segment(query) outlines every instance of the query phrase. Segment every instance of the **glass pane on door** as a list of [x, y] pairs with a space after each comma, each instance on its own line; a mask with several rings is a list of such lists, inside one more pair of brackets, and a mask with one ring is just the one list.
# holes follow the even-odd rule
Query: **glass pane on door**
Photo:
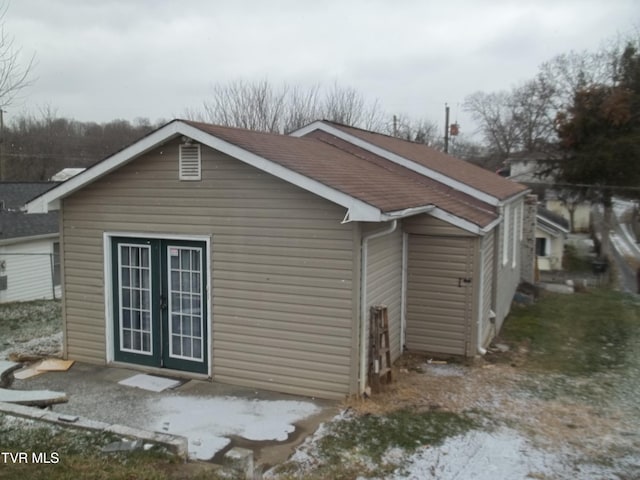
[[151, 277], [150, 262], [151, 250], [148, 245], [132, 244], [118, 244], [118, 288], [120, 350], [145, 355], [153, 355], [151, 312]]
[[203, 330], [204, 299], [201, 291], [203, 268], [202, 248], [167, 245], [167, 262], [169, 333], [169, 356], [173, 358], [202, 361], [204, 356], [203, 339]]

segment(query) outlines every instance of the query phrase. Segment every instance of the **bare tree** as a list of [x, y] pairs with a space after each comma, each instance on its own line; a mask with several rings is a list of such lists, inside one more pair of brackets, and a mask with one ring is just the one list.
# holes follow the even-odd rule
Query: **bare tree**
[[513, 120], [516, 130], [518, 147], [521, 151], [530, 152], [542, 152], [547, 151], [556, 138], [555, 125], [555, 115], [554, 100], [556, 96], [556, 87], [542, 76], [538, 76], [534, 80], [529, 81], [511, 91], [511, 101], [513, 116]]
[[614, 44], [595, 52], [578, 52], [572, 51], [568, 53], [558, 55], [540, 66], [537, 80], [553, 88], [552, 102], [554, 110], [563, 110], [572, 104], [575, 94], [588, 85], [609, 83], [613, 77], [612, 69], [619, 54], [619, 46]]
[[373, 103], [368, 103], [361, 94], [351, 87], [341, 87], [335, 82], [331, 89], [326, 93], [322, 107], [323, 117], [328, 120], [351, 126], [361, 127], [368, 130], [376, 131], [380, 131], [384, 125], [383, 114], [376, 99]]
[[288, 89], [286, 85], [277, 90], [266, 80], [250, 83], [239, 80], [225, 84], [213, 85], [211, 98], [203, 104], [206, 119], [211, 122], [222, 125], [239, 127], [258, 131], [275, 132], [280, 131], [283, 115], [286, 110], [285, 103], [287, 97]]
[[[4, 108], [12, 104], [17, 97], [23, 90], [31, 85], [34, 80], [31, 74], [34, 66], [35, 58], [35, 53], [24, 64], [22, 61], [22, 49], [14, 45], [14, 38], [7, 33], [5, 27], [5, 18], [8, 7], [8, 3], [2, 3], [0, 6], [0, 143], [4, 142], [3, 121], [2, 115]], [[6, 178], [6, 160], [5, 155], [0, 155], [0, 181]]]
[[320, 85], [315, 85], [306, 89], [296, 86], [289, 90], [289, 96], [284, 117], [282, 128], [282, 133], [289, 133], [322, 117], [322, 109], [320, 95]]
[[257, 82], [234, 81], [227, 83], [218, 83], [213, 86], [211, 98], [203, 103], [203, 113], [191, 111], [184, 112], [188, 118], [202, 120], [217, 124], [244, 128], [260, 131], [286, 133], [301, 127], [316, 119], [325, 119], [348, 125], [374, 130], [380, 130], [383, 124], [382, 120], [383, 116], [377, 102], [369, 102], [353, 88], [340, 86], [336, 83], [326, 92], [318, 85], [305, 89], [284, 84], [277, 88], [265, 79]]
[[4, 108], [12, 103], [21, 91], [33, 84], [32, 70], [34, 66], [35, 58], [35, 54], [33, 54], [24, 63], [22, 59], [22, 49], [15, 45], [14, 38], [6, 32], [5, 23], [5, 18], [9, 4], [7, 3], [0, 5], [0, 108]]
[[383, 133], [410, 141], [433, 146], [439, 143], [439, 126], [435, 123], [426, 119], [412, 119], [404, 114], [399, 115], [394, 115], [392, 121], [387, 123], [383, 129]]
[[475, 121], [480, 125], [479, 129], [491, 154], [505, 160], [512, 152], [516, 150], [520, 141], [515, 108], [515, 99], [512, 93], [505, 91], [494, 93], [477, 92], [467, 97], [464, 103], [464, 109], [471, 114]]

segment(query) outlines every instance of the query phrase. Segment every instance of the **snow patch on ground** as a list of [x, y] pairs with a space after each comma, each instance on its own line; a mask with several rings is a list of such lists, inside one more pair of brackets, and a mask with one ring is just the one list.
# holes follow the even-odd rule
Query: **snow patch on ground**
[[35, 338], [25, 342], [17, 342], [12, 344], [7, 348], [1, 351], [0, 352], [0, 360], [7, 359], [11, 353], [16, 353], [22, 355], [44, 356], [49, 356], [53, 357], [60, 356], [62, 349], [62, 341], [63, 335], [61, 331], [52, 335]]
[[281, 401], [252, 400], [233, 397], [224, 397], [216, 398], [172, 396], [151, 401], [147, 404], [151, 421], [147, 427], [152, 430], [186, 436], [189, 440], [189, 448], [190, 456], [202, 460], [209, 460], [219, 451], [229, 444], [228, 436], [238, 436], [255, 441], [284, 441], [295, 429], [294, 423], [319, 412], [320, 408], [313, 403], [298, 401]]
[[461, 377], [465, 375], [466, 371], [462, 366], [453, 364], [433, 364], [427, 363], [423, 365], [422, 370], [434, 376], [453, 377]]
[[501, 478], [507, 471], [510, 479], [516, 479], [557, 477], [559, 469], [559, 459], [553, 455], [535, 448], [517, 432], [507, 429], [501, 429], [493, 432], [473, 431], [463, 436], [459, 436], [448, 439], [441, 447], [423, 447], [409, 457], [404, 467], [397, 470], [391, 478], [395, 480], [407, 480], [431, 478], [442, 480], [456, 479], [493, 480]]

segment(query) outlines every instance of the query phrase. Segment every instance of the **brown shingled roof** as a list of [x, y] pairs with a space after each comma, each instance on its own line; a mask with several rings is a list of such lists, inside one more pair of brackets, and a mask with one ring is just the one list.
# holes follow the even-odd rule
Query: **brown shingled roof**
[[497, 212], [495, 207], [446, 185], [381, 157], [321, 130], [316, 130], [304, 136], [308, 138], [314, 138], [337, 147], [359, 157], [364, 158], [375, 164], [380, 165], [389, 170], [399, 173], [415, 182], [423, 184], [438, 193], [439, 197], [436, 206], [441, 209], [456, 216], [469, 220], [476, 224], [485, 225], [497, 218]]
[[433, 205], [482, 227], [487, 225], [497, 218], [495, 210], [490, 206], [453, 190], [392, 162], [352, 145], [348, 147], [335, 141], [330, 142], [325, 138], [321, 139], [310, 136], [299, 138], [288, 136], [213, 125], [188, 121], [189, 125], [303, 175], [372, 205], [386, 213], [419, 206]]
[[527, 187], [504, 178], [494, 173], [455, 157], [448, 155], [426, 145], [408, 141], [389, 136], [339, 124], [325, 120], [323, 122], [351, 135], [392, 153], [396, 154], [483, 192], [500, 200], [506, 199], [525, 191]]

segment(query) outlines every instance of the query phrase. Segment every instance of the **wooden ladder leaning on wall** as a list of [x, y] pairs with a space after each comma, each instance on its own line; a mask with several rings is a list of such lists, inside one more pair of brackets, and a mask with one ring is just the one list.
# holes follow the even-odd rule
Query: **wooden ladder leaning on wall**
[[389, 331], [388, 309], [386, 305], [377, 305], [370, 308], [370, 339], [369, 347], [370, 353], [369, 376], [369, 384], [374, 394], [380, 391], [382, 382], [388, 384], [392, 381], [391, 358]]

